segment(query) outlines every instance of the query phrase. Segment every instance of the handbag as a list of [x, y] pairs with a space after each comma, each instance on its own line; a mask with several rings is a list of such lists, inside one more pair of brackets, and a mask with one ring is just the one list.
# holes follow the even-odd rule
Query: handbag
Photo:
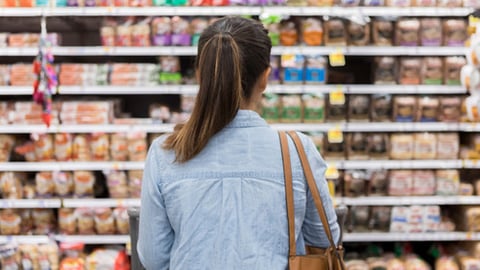
[[327, 249], [309, 246], [306, 246], [306, 255], [296, 255], [294, 200], [291, 163], [287, 136], [285, 132], [279, 131], [285, 182], [285, 189], [288, 221], [289, 241], [289, 247], [288, 264], [289, 270], [319, 270], [323, 269], [336, 270], [345, 270], [345, 264], [343, 258], [343, 247], [334, 243], [327, 217], [314, 179], [313, 174], [302, 143], [297, 133], [289, 130], [288, 134], [293, 141], [301, 162], [308, 187], [310, 190], [321, 221], [330, 244]]

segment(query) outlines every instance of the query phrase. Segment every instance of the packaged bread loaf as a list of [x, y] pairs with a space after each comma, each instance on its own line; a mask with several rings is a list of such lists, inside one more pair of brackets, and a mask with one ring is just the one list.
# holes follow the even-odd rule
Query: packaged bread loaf
[[369, 217], [370, 213], [369, 208], [368, 206], [352, 206], [350, 209], [349, 214], [349, 218], [347, 223], [349, 232], [350, 231], [357, 232], [363, 232], [368, 231]]
[[0, 162], [7, 162], [10, 160], [10, 156], [13, 146], [14, 142], [14, 138], [12, 136], [8, 135], [0, 135]]
[[[440, 19], [436, 18], [423, 18], [420, 22], [421, 27], [420, 32], [420, 37], [421, 45], [424, 46], [441, 46], [442, 44], [443, 39], [442, 34], [442, 23]], [[433, 1], [431, 0], [422, 0], [425, 1]]]
[[413, 233], [419, 233], [423, 232], [424, 218], [424, 206], [412, 205], [410, 208], [408, 218], [408, 232]]
[[404, 160], [413, 159], [414, 155], [414, 136], [411, 134], [407, 134], [395, 133], [397, 134], [392, 134], [390, 137], [390, 158]]
[[415, 170], [413, 173], [413, 182], [412, 195], [416, 196], [421, 195], [435, 195], [436, 183], [435, 175], [434, 171], [430, 170]]
[[104, 133], [94, 133], [90, 135], [89, 140], [92, 157], [93, 161], [106, 161], [110, 160], [109, 151], [110, 144], [108, 135]]
[[347, 36], [348, 43], [349, 45], [358, 46], [365, 46], [369, 44], [370, 42], [370, 25], [368, 24], [362, 24], [356, 23], [352, 21], [348, 23], [347, 29], [347, 33], [348, 37]]
[[1, 211], [0, 212], [0, 233], [3, 235], [16, 235], [20, 234], [21, 230], [21, 219], [19, 215], [12, 209], [5, 209]]
[[86, 171], [75, 171], [73, 175], [74, 185], [74, 196], [79, 198], [86, 197], [93, 197], [94, 195], [94, 190], [93, 190], [95, 182], [95, 177], [93, 173], [94, 172]]
[[351, 122], [366, 122], [370, 120], [370, 96], [368, 95], [350, 95], [348, 101], [348, 121]]
[[420, 42], [419, 34], [420, 26], [420, 22], [418, 19], [408, 18], [402, 18], [397, 21], [396, 26], [395, 42], [397, 46], [417, 46]]
[[55, 186], [55, 194], [60, 197], [68, 197], [72, 195], [74, 190], [74, 185], [73, 176], [71, 172], [63, 172], [55, 171], [57, 172], [53, 172], [53, 178]]
[[33, 234], [34, 225], [33, 222], [33, 210], [31, 209], [18, 209], [17, 212], [21, 219], [21, 233], [25, 235], [29, 234]]
[[325, 25], [325, 45], [330, 46], [346, 46], [347, 44], [347, 31], [344, 24], [343, 20], [339, 19], [330, 19], [324, 23]]
[[93, 210], [89, 208], [79, 208], [75, 209], [75, 215], [77, 222], [77, 226], [78, 234], [84, 235], [88, 235], [95, 234], [95, 224]]
[[304, 82], [305, 56], [301, 55], [284, 55], [281, 57], [282, 73], [282, 80], [284, 84], [299, 84]]
[[457, 159], [459, 154], [459, 147], [460, 143], [459, 138], [459, 134], [457, 133], [438, 133], [437, 136], [437, 145], [436, 149], [437, 155], [437, 159]]
[[304, 43], [309, 46], [319, 46], [323, 44], [323, 31], [322, 24], [321, 20], [320, 20], [316, 18], [308, 18], [302, 21], [302, 38]]
[[152, 44], [155, 46], [170, 46], [172, 43], [172, 32], [171, 19], [168, 17], [157, 17], [152, 20]]
[[461, 75], [460, 77], [462, 67], [466, 65], [466, 59], [463, 57], [456, 56], [453, 56], [445, 58], [444, 71], [445, 84], [448, 85], [460, 85], [461, 83]]
[[77, 230], [77, 221], [75, 215], [74, 209], [70, 208], [62, 208], [58, 210], [58, 217], [59, 229], [62, 234], [76, 234]]
[[388, 159], [389, 157], [389, 150], [390, 142], [388, 134], [384, 133], [370, 133], [372, 134], [368, 134], [368, 142], [367, 149], [368, 155], [370, 159]]
[[371, 112], [370, 110], [371, 120], [374, 122], [387, 122], [392, 120], [392, 99], [391, 95], [387, 94], [373, 94], [371, 98]]
[[439, 111], [438, 120], [444, 122], [451, 122], [455, 123], [460, 121], [461, 115], [461, 98], [459, 97], [441, 97], [440, 100], [440, 106]]
[[367, 191], [368, 196], [384, 196], [388, 194], [388, 172], [389, 171], [380, 169], [381, 170], [375, 170], [368, 173], [369, 177], [368, 186], [368, 193]]
[[19, 174], [18, 173], [8, 172], [4, 172], [0, 177], [0, 189], [2, 194], [2, 198], [5, 199], [22, 199], [23, 195], [23, 188], [22, 181]]
[[465, 42], [468, 36], [467, 33], [467, 24], [465, 20], [461, 19], [448, 19], [443, 22], [444, 39], [443, 46], [465, 46]]
[[130, 132], [127, 136], [128, 140], [128, 144], [129, 158], [130, 161], [143, 161], [146, 159], [147, 153], [148, 148], [146, 140], [146, 133], [144, 132]]
[[40, 172], [35, 174], [36, 193], [37, 195], [42, 198], [52, 197], [54, 195], [55, 191], [55, 183], [53, 177], [52, 172]]
[[54, 209], [34, 209], [32, 212], [33, 222], [35, 229], [34, 233], [39, 235], [43, 235], [48, 234], [54, 231], [56, 222], [55, 214], [53, 210]]
[[324, 157], [327, 159], [335, 159], [333, 160], [341, 159], [345, 159], [346, 155], [345, 150], [345, 142], [344, 140], [340, 142], [331, 142], [328, 140], [328, 136], [325, 136], [323, 146], [324, 144]]
[[114, 209], [113, 213], [115, 220], [116, 233], [121, 234], [128, 234], [129, 232], [129, 219], [128, 212], [126, 208], [119, 207], [119, 208]]
[[72, 147], [73, 139], [71, 134], [65, 133], [58, 133], [54, 135], [54, 141], [55, 157], [57, 161], [67, 161], [71, 160], [72, 156]]
[[[349, 101], [344, 102], [340, 102], [334, 101], [331, 97], [327, 99], [326, 114], [326, 121], [329, 122], [345, 122], [347, 117], [348, 112], [347, 109], [347, 102]], [[346, 95], [345, 98], [347, 99]]]
[[280, 106], [281, 108], [280, 97], [276, 94], [271, 93], [267, 93], [263, 96], [262, 101], [262, 111], [261, 115], [267, 122], [272, 123], [279, 122], [280, 120]]
[[302, 97], [304, 108], [303, 112], [304, 112], [303, 122], [308, 123], [321, 123], [325, 121], [325, 101], [323, 95], [308, 94], [304, 94]]
[[191, 37], [190, 24], [188, 20], [184, 18], [178, 16], [174, 16], [171, 20], [172, 26], [172, 45], [175, 46], [190, 46], [191, 44]]
[[110, 155], [112, 159], [112, 160], [119, 161], [127, 161], [128, 159], [128, 144], [127, 135], [124, 133], [115, 133], [111, 135], [110, 144]]
[[430, 96], [426, 96], [422, 98], [419, 98], [418, 103], [418, 107], [416, 119], [417, 122], [436, 122], [439, 112], [439, 104], [440, 102], [438, 98]]
[[124, 171], [111, 171], [106, 173], [107, 186], [108, 188], [109, 194], [111, 198], [128, 198], [129, 196], [127, 180], [127, 177]]
[[422, 83], [428, 85], [439, 85], [443, 84], [444, 76], [444, 71], [443, 62], [442, 58], [438, 57], [425, 57], [423, 61], [422, 74]]
[[374, 83], [377, 84], [396, 84], [397, 72], [397, 65], [396, 61], [394, 57], [388, 57], [384, 56], [386, 57], [376, 57], [375, 60], [375, 74]]
[[51, 161], [54, 159], [53, 138], [51, 134], [32, 134], [32, 138], [34, 142], [35, 150], [35, 154], [38, 161]]
[[394, 31], [394, 25], [392, 21], [390, 20], [380, 18], [372, 22], [372, 31], [373, 43], [378, 46], [389, 46], [393, 45]]
[[405, 58], [401, 58], [400, 62], [399, 79], [399, 83], [403, 85], [415, 85], [420, 84], [421, 80], [422, 63], [422, 59], [421, 58], [409, 57], [403, 57]]
[[468, 183], [460, 183], [459, 188], [459, 195], [462, 196], [472, 196], [474, 193], [474, 188], [472, 184]]
[[130, 170], [132, 171], [128, 171], [128, 183], [129, 193], [131, 198], [140, 198], [141, 192], [141, 188], [143, 175], [143, 171], [141, 170]]
[[368, 134], [364, 133], [356, 132], [352, 133], [347, 134], [346, 138], [347, 154], [347, 158], [351, 160], [364, 160], [369, 158], [368, 138]]
[[325, 84], [327, 76], [327, 67], [328, 63], [325, 57], [321, 56], [307, 56], [305, 62], [305, 83], [308, 84]]
[[115, 232], [115, 221], [114, 219], [112, 210], [109, 208], [97, 208], [94, 213], [95, 227], [95, 231], [99, 234], [114, 234]]
[[302, 100], [300, 96], [298, 95], [284, 95], [280, 97], [281, 101], [281, 106], [282, 110], [281, 117], [281, 122], [284, 123], [299, 123], [302, 121], [303, 111]]
[[459, 174], [457, 170], [437, 170], [436, 173], [436, 183], [437, 181], [436, 190], [436, 195], [457, 195], [458, 193], [460, 183]]
[[[408, 232], [409, 227], [408, 224], [408, 220], [410, 209], [409, 207], [400, 206], [396, 206], [392, 208], [391, 217], [390, 228], [390, 232]], [[403, 268], [394, 268], [397, 269], [405, 269]], [[391, 261], [387, 264], [391, 265]]]
[[366, 194], [366, 189], [367, 185], [366, 180], [366, 176], [365, 172], [358, 170], [349, 170], [351, 171], [346, 171], [344, 175], [343, 182], [344, 190], [343, 195], [347, 197], [354, 197], [365, 196]]
[[286, 20], [281, 23], [280, 28], [280, 41], [281, 45], [286, 46], [293, 46], [297, 44], [298, 40], [298, 31], [296, 27], [295, 22], [292, 20]]
[[371, 208], [371, 209], [369, 229], [375, 232], [375, 231], [386, 232], [389, 230], [390, 223], [391, 207], [385, 206], [375, 206]]
[[84, 134], [77, 134], [74, 138], [72, 146], [72, 157], [74, 161], [91, 161], [92, 156], [91, 155], [91, 151], [88, 139], [86, 135]]
[[413, 256], [408, 256], [406, 260], [405, 261], [405, 269], [428, 270], [430, 270], [431, 269], [429, 265], [423, 260], [417, 256], [415, 256], [411, 255]]
[[418, 133], [414, 134], [414, 158], [417, 159], [436, 159], [437, 139], [436, 134], [434, 134], [425, 132], [423, 133]]
[[412, 5], [412, 0], [386, 0], [386, 4], [387, 6], [396, 7], [408, 7]]
[[396, 96], [394, 99], [394, 106], [393, 110], [394, 120], [397, 122], [412, 122], [415, 120], [417, 113], [417, 102], [416, 97], [412, 96]]
[[392, 170], [389, 174], [389, 187], [388, 194], [391, 196], [407, 196], [411, 195], [413, 186], [413, 171], [409, 170]]
[[460, 270], [459, 266], [458, 266], [454, 257], [444, 256], [440, 256], [435, 262], [435, 268], [433, 269], [442, 270]]

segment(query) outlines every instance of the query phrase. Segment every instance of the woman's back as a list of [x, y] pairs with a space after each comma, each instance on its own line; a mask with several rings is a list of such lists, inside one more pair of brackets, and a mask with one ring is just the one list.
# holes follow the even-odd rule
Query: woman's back
[[[142, 219], [140, 224], [141, 232], [138, 246], [141, 259], [147, 269], [250, 269], [286, 269], [288, 256], [288, 238], [284, 180], [278, 133], [272, 129], [254, 111], [240, 110], [232, 122], [213, 137], [198, 155], [184, 163], [175, 162], [175, 152], [162, 149], [165, 137], [156, 140], [150, 151], [144, 178], [142, 200], [142, 216], [146, 215], [149, 219]], [[298, 254], [303, 254], [304, 239], [309, 245], [327, 247], [328, 243], [317, 213], [307, 189], [300, 163], [292, 143], [290, 142], [292, 160]], [[325, 165], [311, 141], [305, 136], [301, 136], [326, 209], [334, 237], [338, 240], [339, 230], [324, 177]]]

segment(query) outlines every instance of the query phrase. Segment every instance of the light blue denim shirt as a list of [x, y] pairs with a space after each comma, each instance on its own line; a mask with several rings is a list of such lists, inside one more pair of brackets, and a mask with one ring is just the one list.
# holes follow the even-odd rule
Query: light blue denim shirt
[[[194, 159], [182, 164], [174, 163], [174, 152], [161, 149], [165, 136], [156, 139], [150, 148], [145, 167], [142, 190], [138, 249], [141, 262], [149, 270], [201, 270], [283, 270], [287, 268], [288, 246], [288, 235], [283, 172], [280, 146], [277, 132], [273, 129], [254, 111], [240, 110], [232, 122], [212, 138], [204, 149]], [[325, 233], [304, 178], [300, 162], [292, 141], [289, 139], [292, 161], [295, 213], [295, 224], [297, 243], [297, 254], [304, 254], [304, 243], [319, 247], [329, 246]], [[300, 134], [318, 186], [334, 238], [338, 241], [340, 230], [324, 176], [326, 165], [309, 138]]]

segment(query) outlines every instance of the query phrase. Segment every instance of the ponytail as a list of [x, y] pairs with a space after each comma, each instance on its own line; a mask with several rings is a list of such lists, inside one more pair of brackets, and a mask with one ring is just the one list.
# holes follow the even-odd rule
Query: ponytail
[[176, 162], [185, 162], [191, 159], [201, 152], [211, 138], [233, 120], [237, 113], [244, 98], [242, 87], [242, 66], [239, 46], [230, 33], [224, 32], [218, 32], [207, 40], [203, 44], [199, 44], [199, 53], [196, 64], [199, 81], [199, 91], [196, 100], [196, 104], [189, 120], [183, 125], [177, 126], [174, 131], [166, 140], [163, 146], [164, 149], [173, 150], [176, 156]]

